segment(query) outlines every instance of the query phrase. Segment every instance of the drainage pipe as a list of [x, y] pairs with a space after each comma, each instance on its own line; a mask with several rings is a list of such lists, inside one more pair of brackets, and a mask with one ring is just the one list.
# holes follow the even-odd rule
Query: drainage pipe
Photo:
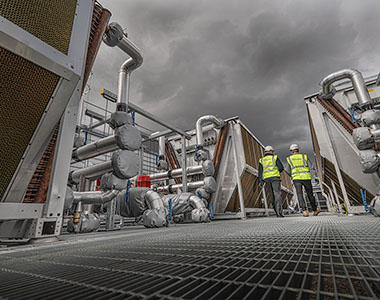
[[141, 54], [141, 50], [125, 35], [121, 26], [117, 23], [114, 22], [109, 25], [108, 29], [103, 37], [103, 41], [109, 46], [112, 47], [117, 46], [123, 51], [130, 56], [121, 66], [119, 72], [118, 86], [117, 103], [117, 110], [122, 111], [128, 112], [129, 98], [129, 82], [131, 72], [138, 68], [143, 62], [143, 58]]
[[106, 162], [98, 164], [88, 167], [76, 170], [70, 173], [70, 180], [78, 184], [80, 180], [81, 176], [88, 177], [88, 178], [101, 176], [102, 175], [113, 170], [112, 163], [112, 161], [106, 161]]
[[322, 88], [321, 91], [321, 97], [325, 99], [330, 99], [334, 96], [335, 92], [332, 85], [335, 82], [343, 79], [347, 79], [351, 80], [357, 98], [360, 105], [364, 105], [373, 104], [373, 102], [371, 99], [364, 80], [362, 74], [358, 71], [354, 69], [344, 69], [339, 71], [338, 71], [327, 76], [322, 80], [320, 84]]
[[207, 115], [200, 117], [196, 122], [196, 140], [197, 148], [199, 149], [203, 147], [203, 133], [202, 126], [207, 123], [211, 123], [210, 122], [216, 125], [216, 128], [220, 129], [221, 128], [224, 126], [224, 120], [216, 116], [212, 115]]
[[118, 195], [119, 191], [117, 190], [111, 190], [106, 192], [98, 191], [78, 192], [73, 192], [74, 198], [74, 203], [76, 203], [80, 202], [83, 204], [104, 204], [112, 200]]

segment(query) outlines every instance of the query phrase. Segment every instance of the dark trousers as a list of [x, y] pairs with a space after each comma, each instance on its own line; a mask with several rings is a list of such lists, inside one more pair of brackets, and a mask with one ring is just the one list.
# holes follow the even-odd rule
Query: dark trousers
[[307, 207], [304, 199], [302, 186], [304, 186], [310, 203], [313, 211], [317, 210], [317, 205], [316, 205], [312, 187], [311, 180], [294, 180], [293, 182], [295, 186], [300, 207], [303, 209], [301, 210], [307, 210]]
[[281, 194], [281, 180], [279, 179], [269, 179], [265, 181], [268, 188], [271, 199], [271, 202], [277, 216], [279, 216], [283, 215], [282, 201]]

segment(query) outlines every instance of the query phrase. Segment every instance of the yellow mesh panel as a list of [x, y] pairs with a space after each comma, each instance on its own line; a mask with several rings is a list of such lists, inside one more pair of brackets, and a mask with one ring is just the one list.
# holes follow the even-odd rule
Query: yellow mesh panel
[[12, 22], [66, 55], [68, 52], [77, 0], [0, 0], [0, 15]]
[[0, 87], [1, 85], [0, 113], [0, 200], [2, 198], [23, 155], [46, 107], [59, 81], [60, 77], [5, 49], [0, 47]]

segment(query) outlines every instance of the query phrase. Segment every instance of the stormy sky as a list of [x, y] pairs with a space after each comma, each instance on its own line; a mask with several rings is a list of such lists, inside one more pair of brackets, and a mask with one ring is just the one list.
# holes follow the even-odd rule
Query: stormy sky
[[[143, 50], [144, 64], [131, 75], [131, 101], [184, 130], [194, 128], [196, 119], [205, 114], [216, 114], [223, 118], [238, 116], [264, 144], [271, 144], [281, 156], [287, 155], [289, 144], [298, 143], [307, 154], [313, 152], [303, 97], [318, 90], [320, 81], [325, 75], [343, 68], [358, 68], [366, 77], [380, 72], [379, 32], [380, 24], [380, 1], [376, 0], [269, 0], [191, 0], [102, 0], [101, 4], [113, 13], [111, 21], [116, 21], [126, 28], [130, 38]], [[120, 50], [102, 45], [95, 64], [91, 81], [91, 91], [87, 96], [93, 101], [102, 101], [98, 91], [104, 87], [115, 92], [117, 88], [117, 71], [126, 57]]]

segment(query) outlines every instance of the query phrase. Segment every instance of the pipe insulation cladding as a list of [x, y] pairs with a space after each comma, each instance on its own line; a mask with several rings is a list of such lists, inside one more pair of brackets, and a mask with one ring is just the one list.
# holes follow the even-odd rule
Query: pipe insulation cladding
[[138, 150], [141, 146], [142, 140], [140, 131], [135, 127], [129, 124], [125, 124], [120, 126], [115, 129], [115, 134], [111, 136], [105, 137], [91, 143], [78, 148], [74, 150], [72, 156], [74, 160], [78, 162], [84, 160], [93, 158], [100, 155], [120, 149], [133, 151]]

